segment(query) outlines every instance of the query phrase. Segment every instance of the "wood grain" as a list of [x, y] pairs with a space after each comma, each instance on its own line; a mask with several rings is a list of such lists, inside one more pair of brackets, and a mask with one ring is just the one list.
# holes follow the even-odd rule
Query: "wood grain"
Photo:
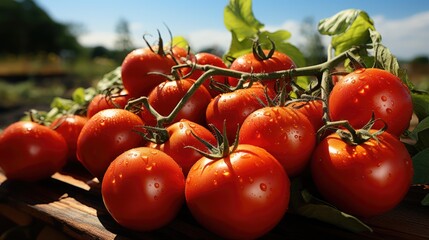
[[[218, 237], [201, 227], [192, 216], [185, 205], [177, 217], [164, 228], [151, 232], [136, 232], [125, 229], [118, 225], [110, 216], [104, 207], [100, 192], [100, 184], [86, 172], [78, 168], [69, 168], [47, 180], [36, 183], [26, 183], [7, 180], [4, 175], [0, 174], [0, 204], [6, 205], [23, 213], [34, 217], [65, 233], [75, 239], [218, 239]], [[420, 204], [421, 199], [429, 192], [428, 186], [413, 186], [401, 204], [393, 210], [380, 216], [362, 220], [374, 229], [374, 232], [355, 234], [335, 227], [331, 225], [291, 214], [287, 214], [275, 228], [261, 239], [357, 239], [429, 239], [429, 207], [425, 207]]]

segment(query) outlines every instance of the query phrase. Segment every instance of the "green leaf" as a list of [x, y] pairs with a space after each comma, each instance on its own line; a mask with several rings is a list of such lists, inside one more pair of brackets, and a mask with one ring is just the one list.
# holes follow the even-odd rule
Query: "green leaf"
[[76, 104], [73, 100], [69, 99], [67, 99], [59, 97], [55, 97], [52, 101], [51, 104], [51, 108], [56, 108], [60, 111], [61, 111], [65, 112], [69, 110]]
[[189, 45], [188, 41], [182, 36], [174, 36], [172, 40], [172, 41], [171, 45], [174, 46], [183, 47], [181, 48], [188, 49]]
[[259, 36], [259, 40], [262, 45], [269, 49], [271, 48], [271, 44], [269, 41], [269, 39], [274, 42], [277, 51], [281, 52], [289, 56], [294, 62], [297, 66], [298, 67], [302, 67], [306, 65], [305, 57], [299, 49], [287, 41], [290, 37], [291, 35], [289, 31], [283, 30], [277, 30], [279, 31], [272, 32], [264, 31], [260, 32]]
[[428, 184], [429, 182], [429, 148], [427, 148], [422, 151], [421, 151], [412, 157], [414, 171], [413, 182], [415, 184]]
[[419, 120], [420, 121], [421, 121], [427, 117], [429, 116], [429, 93], [420, 91], [421, 92], [413, 91], [411, 95], [412, 97], [413, 105], [413, 109], [415, 113]]
[[343, 212], [313, 196], [312, 194], [305, 189], [302, 188], [302, 184], [300, 179], [295, 179], [292, 183], [291, 189], [290, 208], [290, 212], [306, 217], [328, 223], [355, 233], [359, 232], [363, 232], [367, 231], [372, 232], [371, 228], [357, 218], [353, 216]]
[[234, 59], [240, 57], [240, 56], [245, 54], [251, 52], [252, 50], [253, 41], [250, 39], [244, 39], [241, 41], [239, 41], [235, 33], [231, 31], [231, 42], [230, 47], [228, 51], [224, 56], [224, 60], [226, 61], [230, 60], [227, 58], [232, 58]]
[[282, 42], [277, 45], [277, 50], [284, 53], [290, 57], [298, 67], [302, 67], [306, 66], [306, 63], [305, 58], [301, 51], [298, 48], [291, 44], [287, 42]]
[[370, 42], [370, 29], [374, 30], [373, 21], [369, 17], [366, 12], [361, 11], [360, 13], [350, 27], [342, 34], [333, 36], [331, 43], [335, 51], [336, 55], [337, 55], [349, 49], [354, 46], [366, 44]]
[[422, 205], [425, 206], [429, 206], [429, 194], [427, 194], [423, 199], [421, 202]]
[[413, 130], [411, 134], [417, 141], [416, 145], [420, 147], [417, 149], [420, 149], [429, 148], [429, 117], [426, 117], [426, 118], [419, 122], [415, 128]]
[[250, 36], [255, 36], [258, 32], [264, 25], [257, 20], [254, 16], [252, 9], [252, 1], [246, 0], [231, 0], [224, 10], [224, 24], [228, 30], [235, 33], [237, 38], [240, 42], [249, 37]]
[[72, 97], [73, 101], [77, 103], [78, 104], [82, 105], [86, 103], [85, 96], [85, 89], [80, 87], [81, 88], [74, 89], [76, 90], [72, 93]]
[[319, 22], [318, 27], [319, 32], [324, 35], [331, 35], [329, 36], [338, 35], [344, 33], [352, 24], [360, 14], [362, 10], [352, 9], [348, 9], [340, 12], [329, 18], [323, 19]]
[[105, 74], [102, 79], [98, 82], [96, 88], [97, 92], [102, 92], [110, 89], [117, 88], [123, 88], [123, 86], [121, 76], [121, 68], [120, 66], [110, 72]]

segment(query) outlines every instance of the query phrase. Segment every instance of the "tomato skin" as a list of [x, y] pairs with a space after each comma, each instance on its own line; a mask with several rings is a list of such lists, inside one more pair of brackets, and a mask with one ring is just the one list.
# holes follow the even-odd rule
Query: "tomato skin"
[[26, 121], [20, 121], [12, 124], [5, 128], [0, 135], [0, 167], [3, 171], [8, 179], [27, 181], [36, 181], [48, 178], [63, 167], [67, 159], [67, 145], [65, 139], [58, 133], [46, 126], [41, 125], [37, 123]]
[[54, 130], [62, 135], [66, 141], [68, 147], [68, 151], [67, 158], [70, 162], [78, 162], [76, 154], [77, 146], [77, 140], [82, 129], [88, 120], [88, 118], [82, 116], [76, 115], [64, 115], [51, 123], [50, 127], [54, 129]]
[[184, 119], [171, 125], [166, 128], [169, 134], [170, 138], [166, 142], [161, 144], [157, 144], [152, 142], [148, 143], [148, 147], [155, 148], [160, 150], [166, 153], [174, 159], [179, 165], [181, 167], [184, 174], [186, 176], [193, 165], [197, 161], [201, 158], [201, 154], [194, 149], [186, 148], [187, 146], [191, 146], [201, 150], [205, 150], [206, 149], [205, 145], [192, 135], [191, 132], [192, 132], [199, 137], [216, 146], [216, 140], [213, 134], [206, 128], [198, 124], [185, 119]]
[[[225, 119], [226, 129], [228, 140], [231, 144], [234, 141], [237, 130], [237, 128], [241, 126], [246, 117], [256, 110], [265, 107], [259, 100], [262, 100], [263, 103], [267, 104], [263, 86], [255, 83], [251, 88], [241, 89], [231, 92], [221, 94], [212, 99], [208, 105], [206, 111], [206, 121], [208, 124], [212, 124], [218, 129], [222, 131]], [[274, 97], [273, 92], [269, 92], [270, 97]]]
[[290, 196], [290, 182], [283, 168], [275, 158], [262, 148], [245, 144], [240, 144], [236, 151], [223, 159], [213, 160], [203, 157], [192, 167], [186, 179], [185, 192], [186, 203], [192, 214], [202, 226], [224, 238], [233, 239], [252, 239], [262, 236], [276, 226], [287, 210]]
[[305, 115], [293, 109], [284, 107], [264, 107], [253, 112], [246, 118], [241, 126], [239, 137], [239, 144], [251, 144], [265, 149], [277, 159], [281, 163], [289, 177], [293, 177], [299, 175], [307, 166], [310, 160], [312, 152], [316, 143], [316, 138], [314, 129], [312, 124]]
[[107, 109], [99, 112], [92, 117], [88, 121], [82, 129], [77, 142], [77, 155], [78, 159], [91, 174], [101, 180], [109, 164], [119, 155], [123, 152], [129, 149], [141, 146], [144, 144], [144, 140], [136, 131], [142, 130], [137, 127], [144, 125], [144, 122], [136, 115], [124, 109]]
[[[150, 105], [160, 114], [166, 116], [170, 114], [179, 102], [195, 82], [193, 79], [182, 79], [180, 80], [163, 82], [154, 88], [151, 92], [148, 97]], [[205, 123], [205, 110], [211, 99], [210, 94], [204, 86], [200, 86], [188, 100], [170, 124], [180, 121], [180, 119], [186, 119], [202, 125]], [[141, 117], [147, 124], [152, 126], [156, 123], [154, 118], [144, 107], [142, 110]]]
[[[253, 54], [255, 53], [249, 53], [239, 57], [228, 67], [232, 70], [243, 71], [243, 72], [264, 73], [290, 69], [296, 67], [296, 65], [290, 57], [283, 53], [278, 51], [274, 51], [273, 55], [267, 59], [260, 59]], [[228, 81], [230, 85], [235, 86], [238, 84], [239, 79], [231, 77], [229, 77]], [[270, 80], [264, 80], [263, 84], [274, 88], [275, 79]], [[270, 50], [262, 50], [267, 56]]]
[[[226, 64], [223, 61], [219, 56], [209, 53], [204, 52], [200, 52], [195, 55], [195, 63], [202, 65], [209, 65], [223, 68], [227, 68]], [[227, 77], [220, 75], [216, 75], [218, 76], [213, 76], [209, 79], [206, 80], [203, 84], [207, 89], [210, 93], [213, 98], [222, 92], [220, 92], [210, 87], [210, 80], [224, 84], [227, 82]], [[205, 71], [195, 69], [189, 77], [190, 78], [194, 79], [198, 79], [204, 72]], [[192, 69], [190, 68], [183, 68], [182, 71], [183, 75], [189, 74], [190, 73]]]
[[90, 118], [98, 112], [105, 109], [117, 108], [121, 108], [123, 109], [126, 105], [129, 99], [129, 98], [128, 94], [126, 90], [122, 90], [120, 94], [115, 94], [111, 96], [110, 96], [103, 94], [97, 94], [90, 102], [87, 108], [87, 117]]
[[317, 131], [324, 125], [323, 118], [323, 105], [322, 100], [310, 100], [312, 101], [304, 102], [298, 102], [288, 105], [288, 107], [292, 108], [302, 113], [309, 119], [313, 126], [315, 131]]
[[137, 98], [143, 96], [147, 96], [154, 87], [166, 80], [163, 76], [155, 74], [149, 74], [147, 73], [156, 72], [166, 74], [171, 74], [171, 67], [175, 65], [175, 63], [173, 59], [167, 55], [159, 54], [147, 47], [143, 48], [135, 49], [126, 56], [121, 66], [121, 74], [124, 87], [132, 98]]
[[378, 136], [379, 141], [372, 139], [360, 145], [348, 145], [335, 133], [328, 136], [319, 143], [314, 152], [311, 163], [311, 170], [314, 182], [317, 188], [321, 194], [326, 200], [347, 213], [358, 216], [367, 217], [375, 216], [386, 212], [395, 207], [405, 196], [412, 182], [413, 172], [412, 162], [406, 148], [394, 135], [385, 132]]
[[126, 151], [117, 157], [110, 165], [107, 170], [102, 183], [102, 193], [103, 201], [108, 211], [115, 220], [121, 225], [127, 228], [139, 231], [149, 231], [157, 229], [167, 225], [177, 214], [184, 202], [184, 191], [185, 181], [184, 176], [179, 166], [171, 157], [159, 150], [145, 147], [140, 147]]
[[[412, 116], [413, 110], [411, 95], [409, 89], [403, 84], [399, 78], [385, 70], [372, 68], [366, 69], [359, 69], [347, 75], [332, 88], [329, 99], [329, 109], [331, 120], [348, 120], [354, 128], [362, 128], [370, 119], [373, 112], [376, 118], [380, 118], [384, 120], [388, 126], [387, 131], [399, 137], [408, 127]], [[379, 129], [385, 126], [383, 122], [377, 121], [372, 128]]]

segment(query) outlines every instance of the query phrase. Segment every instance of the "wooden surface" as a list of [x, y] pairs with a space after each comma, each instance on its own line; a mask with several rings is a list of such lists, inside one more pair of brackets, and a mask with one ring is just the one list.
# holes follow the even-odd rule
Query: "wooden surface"
[[[0, 172], [0, 207], [5, 206], [43, 222], [75, 239], [218, 239], [215, 235], [205, 230], [195, 221], [185, 205], [175, 220], [165, 227], [156, 231], [144, 233], [131, 231], [123, 228], [114, 222], [104, 207], [100, 194], [100, 185], [81, 169], [72, 168], [62, 173], [57, 173], [50, 179], [37, 183], [27, 183], [8, 181]], [[373, 228], [374, 232], [370, 232], [356, 234], [335, 227], [325, 223], [290, 214], [286, 214], [278, 226], [261, 239], [396, 239], [410, 239], [414, 240], [429, 239], [429, 207], [422, 206], [420, 202], [429, 191], [428, 186], [413, 186], [401, 204], [393, 210], [383, 215], [370, 219], [362, 220]], [[8, 216], [12, 218], [17, 216]]]

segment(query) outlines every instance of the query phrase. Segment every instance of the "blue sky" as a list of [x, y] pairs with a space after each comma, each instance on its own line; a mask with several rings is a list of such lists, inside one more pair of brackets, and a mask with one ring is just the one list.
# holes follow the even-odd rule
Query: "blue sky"
[[[51, 17], [60, 22], [81, 24], [86, 31], [78, 38], [83, 45], [104, 45], [112, 48], [116, 36], [115, 27], [121, 17], [129, 22], [133, 43], [137, 46], [143, 46], [142, 35], [147, 33], [155, 35], [158, 28], [167, 38], [167, 31], [164, 24], [168, 25], [174, 35], [184, 36], [189, 40], [192, 47], [197, 50], [206, 47], [217, 45], [225, 49], [229, 46], [230, 37], [223, 23], [223, 8], [228, 4], [228, 0], [161, 0], [157, 1], [139, 0], [75, 0], [71, 1], [61, 0], [35, 0], [39, 5], [49, 13]], [[389, 47], [394, 54], [401, 58], [411, 58], [417, 55], [429, 55], [429, 48], [427, 43], [429, 39], [429, 1], [423, 0], [387, 0], [383, 1], [365, 0], [354, 1], [340, 0], [323, 1], [319, 0], [304, 1], [276, 0], [253, 0], [253, 9], [255, 17], [269, 30], [286, 29], [292, 33], [291, 42], [298, 45], [304, 40], [299, 33], [299, 25], [305, 17], [312, 17], [316, 22], [324, 18], [329, 17], [342, 10], [353, 8], [365, 10], [374, 19], [377, 30], [382, 34], [384, 44]]]

